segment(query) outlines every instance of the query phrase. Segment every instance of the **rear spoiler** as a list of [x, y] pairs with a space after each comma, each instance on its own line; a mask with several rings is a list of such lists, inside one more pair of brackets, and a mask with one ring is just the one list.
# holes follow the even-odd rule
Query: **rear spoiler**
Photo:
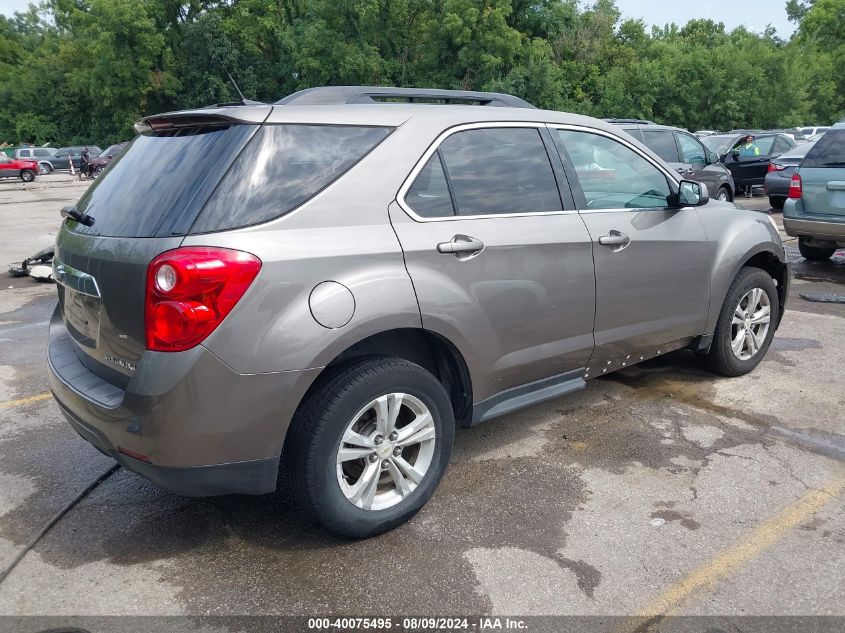
[[164, 113], [152, 115], [142, 118], [133, 125], [137, 133], [195, 127], [222, 127], [231, 125], [235, 123], [261, 124], [266, 120], [272, 110], [272, 106], [265, 104], [248, 104], [235, 107], [224, 106]]

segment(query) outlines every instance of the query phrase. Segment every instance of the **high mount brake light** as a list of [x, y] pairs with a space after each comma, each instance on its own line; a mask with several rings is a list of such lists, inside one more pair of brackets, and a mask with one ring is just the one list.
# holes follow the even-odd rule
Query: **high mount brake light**
[[250, 286], [261, 268], [261, 261], [254, 255], [236, 250], [212, 247], [183, 247], [163, 253], [152, 260], [147, 269], [145, 304], [145, 327], [146, 347], [150, 350], [171, 352], [187, 350], [202, 342], [228, 315]]
[[788, 196], [791, 199], [798, 199], [802, 198], [802, 181], [800, 175], [797, 173], [792, 176], [790, 184]]

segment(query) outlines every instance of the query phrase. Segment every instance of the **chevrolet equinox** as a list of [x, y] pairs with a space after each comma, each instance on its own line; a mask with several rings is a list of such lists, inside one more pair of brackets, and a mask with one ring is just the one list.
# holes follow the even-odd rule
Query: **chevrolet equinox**
[[766, 354], [783, 312], [790, 280], [781, 239], [769, 217], [709, 198], [706, 186], [686, 179], [617, 126], [584, 116], [540, 110], [513, 96], [492, 93], [336, 86], [300, 91], [274, 104], [251, 102], [149, 116], [136, 125], [140, 133], [64, 216], [53, 263], [59, 301], [49, 327], [48, 358], [51, 390], [72, 427], [100, 451], [167, 489], [187, 496], [271, 493], [283, 468], [295, 498], [311, 515], [334, 532], [356, 537], [375, 535], [409, 520], [432, 496], [448, 465], [457, 423], [467, 427], [585, 387], [586, 381], [680, 348], [692, 349], [717, 373], [735, 377], [753, 370]]

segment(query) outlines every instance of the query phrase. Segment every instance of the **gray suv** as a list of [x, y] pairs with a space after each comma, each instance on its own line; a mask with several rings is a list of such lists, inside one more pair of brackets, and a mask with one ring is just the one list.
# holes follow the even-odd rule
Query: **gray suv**
[[710, 195], [721, 201], [733, 201], [736, 189], [733, 177], [729, 169], [720, 162], [720, 156], [706, 148], [697, 137], [679, 128], [654, 124], [647, 121], [625, 120], [612, 120], [608, 120], [621, 127], [637, 140], [642, 142], [672, 167], [683, 177], [704, 183], [707, 187]]
[[328, 528], [357, 538], [380, 533], [410, 519], [432, 495], [448, 465], [457, 423], [467, 427], [585, 387], [587, 381], [676, 349], [691, 349], [722, 375], [735, 376], [751, 371], [764, 357], [779, 324], [790, 278], [779, 234], [768, 217], [713, 200], [617, 127], [592, 118], [537, 109], [509, 95], [410, 89], [347, 87], [306, 90], [271, 105], [250, 103], [149, 116], [140, 133], [73, 207], [64, 209], [53, 262], [59, 301], [49, 327], [48, 359], [51, 390], [70, 424], [97, 449], [169, 490], [188, 495], [272, 492], [281, 466], [299, 503]]

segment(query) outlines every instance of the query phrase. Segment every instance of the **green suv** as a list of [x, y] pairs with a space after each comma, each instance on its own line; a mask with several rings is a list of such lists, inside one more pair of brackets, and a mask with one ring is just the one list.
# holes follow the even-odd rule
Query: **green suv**
[[792, 179], [789, 191], [789, 198], [783, 210], [784, 227], [788, 235], [799, 237], [799, 248], [802, 256], [809, 260], [822, 261], [829, 259], [837, 249], [845, 247], [845, 122], [840, 122], [824, 135], [809, 152]]

